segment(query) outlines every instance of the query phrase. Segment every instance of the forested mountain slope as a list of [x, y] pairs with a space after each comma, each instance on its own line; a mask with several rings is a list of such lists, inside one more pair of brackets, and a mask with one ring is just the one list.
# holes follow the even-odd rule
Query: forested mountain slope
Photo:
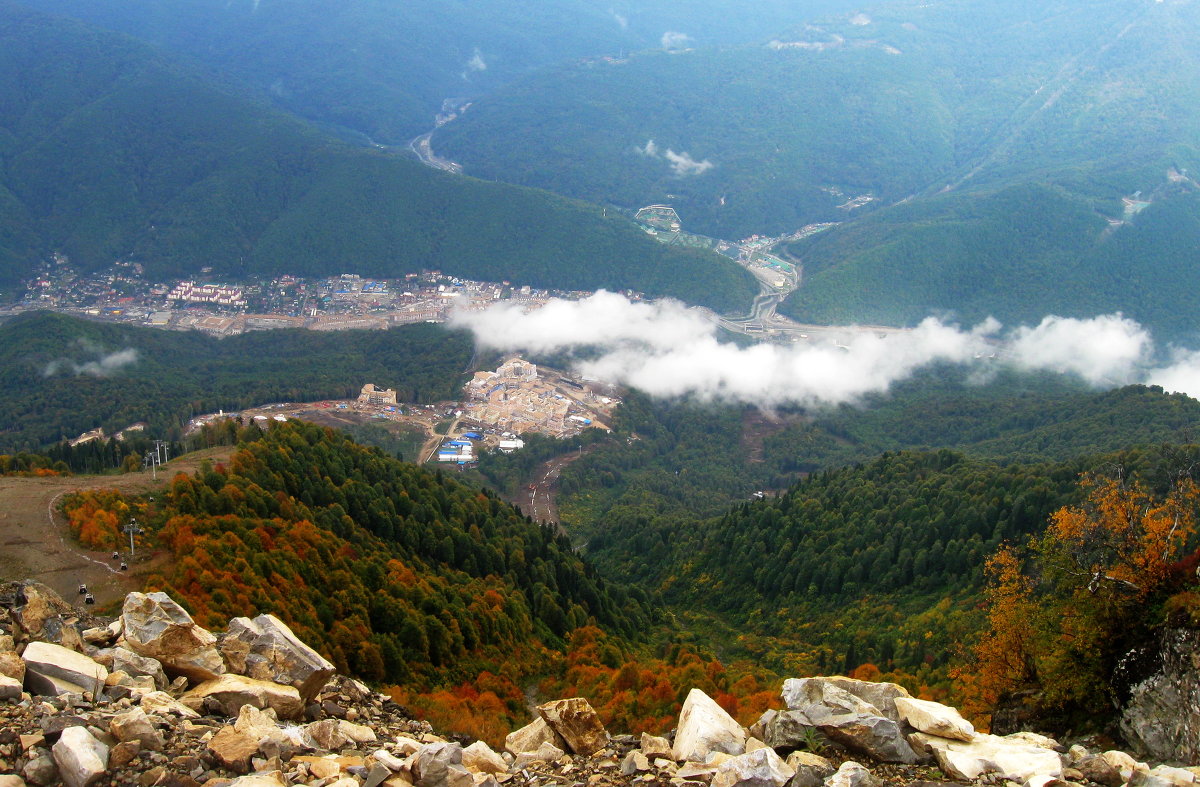
[[603, 216], [598, 209], [543, 193], [446, 175], [405, 158], [338, 142], [278, 111], [124, 36], [96, 31], [7, 2], [0, 6], [0, 284], [13, 284], [39, 256], [56, 250], [85, 271], [106, 266], [119, 258], [141, 262], [150, 277], [186, 276], [207, 265], [219, 275], [238, 277], [284, 273], [307, 275], [350, 271], [383, 277], [430, 268], [482, 280], [510, 279], [540, 287], [638, 289], [658, 295], [672, 294], [723, 309], [743, 305], [754, 290], [749, 275], [714, 255], [664, 248], [624, 219]]
[[591, 621], [620, 634], [631, 634], [645, 622], [647, 610], [623, 590], [606, 586], [555, 531], [530, 522], [507, 504], [442, 475], [385, 456], [332, 431], [311, 425], [275, 424], [261, 437], [245, 443], [226, 466], [205, 468], [196, 477], [176, 476], [164, 500], [128, 502], [98, 497], [69, 500], [66, 506], [86, 543], [92, 530], [115, 526], [102, 511], [140, 510], [154, 542], [169, 549], [172, 559], [150, 583], [183, 598], [201, 623], [271, 611], [287, 621], [301, 638], [330, 654], [335, 663], [373, 681], [403, 682], [414, 688], [457, 676], [472, 679], [486, 662], [497, 666], [526, 651], [535, 665], [542, 643], [562, 645], [561, 637]]
[[544, 0], [533, 14], [527, 7], [500, 1], [428, 0], [345, 2], [334, 0], [183, 0], [166, 6], [153, 0], [25, 0], [25, 5], [133, 35], [168, 50], [185, 54], [256, 87], [279, 105], [306, 118], [353, 130], [381, 143], [399, 145], [430, 128], [445, 99], [460, 101], [482, 95], [532, 70], [567, 60], [660, 47], [665, 33], [673, 32], [689, 43], [707, 45], [758, 40], [824, 12], [852, 7], [848, 0], [762, 0], [752, 14], [738, 13], [740, 5], [730, 0], [696, 0], [684, 4], [667, 0], [623, 0], [602, 5], [579, 0]]

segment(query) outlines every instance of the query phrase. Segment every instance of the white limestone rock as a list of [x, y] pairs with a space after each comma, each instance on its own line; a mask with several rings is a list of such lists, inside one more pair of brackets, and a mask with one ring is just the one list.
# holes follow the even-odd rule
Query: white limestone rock
[[269, 680], [296, 688], [307, 704], [336, 672], [335, 666], [298, 638], [287, 625], [273, 615], [263, 614], [253, 619], [242, 617], [232, 619], [218, 646], [221, 654], [230, 671], [262, 680]]
[[511, 733], [506, 737], [504, 749], [515, 756], [525, 752], [537, 751], [542, 743], [549, 743], [565, 751], [567, 747], [566, 743], [540, 716], [529, 724]]
[[689, 693], [681, 710], [672, 752], [675, 761], [706, 762], [710, 753], [715, 751], [733, 755], [743, 754], [748, 734], [728, 713], [702, 691], [693, 687]]
[[461, 762], [468, 770], [478, 773], [487, 773], [496, 774], [508, 772], [508, 766], [504, 759], [483, 741], [476, 741], [462, 750]]
[[22, 682], [3, 674], [0, 674], [0, 701], [11, 700], [18, 701], [22, 698], [23, 686]]
[[860, 764], [853, 761], [848, 761], [843, 763], [835, 773], [826, 779], [824, 783], [825, 787], [877, 787], [878, 783], [870, 771]]
[[918, 731], [945, 738], [966, 741], [972, 740], [975, 734], [973, 725], [962, 717], [956, 709], [939, 703], [907, 697], [897, 697], [893, 702], [900, 718]]
[[200, 684], [183, 695], [181, 702], [194, 710], [201, 710], [206, 699], [214, 700], [223, 715], [236, 717], [243, 705], [249, 704], [261, 709], [272, 707], [279, 719], [293, 719], [299, 716], [303, 708], [299, 693], [295, 688], [268, 681], [262, 681], [242, 676], [227, 674]]
[[70, 693], [94, 692], [103, 687], [108, 676], [108, 671], [89, 657], [59, 645], [41, 641], [29, 643], [22, 655], [26, 670], [25, 683], [33, 693], [53, 696]]
[[93, 736], [86, 727], [78, 726], [64, 729], [59, 739], [52, 747], [53, 758], [58, 768], [60, 778], [67, 787], [89, 787], [100, 779], [107, 770], [109, 751], [108, 747]]
[[763, 747], [731, 758], [719, 765], [711, 783], [712, 787], [783, 787], [795, 776], [795, 770], [787, 764], [769, 747]]
[[1054, 750], [1021, 741], [978, 733], [971, 742], [948, 739], [919, 732], [908, 736], [913, 746], [934, 756], [941, 770], [954, 779], [971, 781], [986, 773], [1000, 774], [1022, 783], [1040, 774], [1061, 780], [1063, 767], [1061, 756]]
[[127, 595], [123, 607], [121, 619], [126, 647], [138, 654], [158, 660], [169, 673], [186, 676], [192, 682], [212, 680], [227, 671], [216, 646], [216, 637], [195, 623], [189, 614], [165, 593], [159, 592], [147, 594], [134, 592]]

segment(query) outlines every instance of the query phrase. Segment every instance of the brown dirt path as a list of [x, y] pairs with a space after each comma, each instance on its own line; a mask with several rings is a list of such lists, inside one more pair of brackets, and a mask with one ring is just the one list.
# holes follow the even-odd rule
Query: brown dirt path
[[154, 559], [151, 555], [139, 555], [126, 572], [118, 571], [119, 563], [110, 559], [112, 554], [86, 550], [73, 540], [56, 506], [63, 495], [76, 490], [112, 488], [126, 492], [141, 493], [163, 488], [176, 473], [193, 473], [203, 459], [226, 460], [235, 449], [227, 446], [207, 449], [179, 457], [158, 470], [156, 483], [150, 471], [116, 475], [52, 477], [0, 477], [0, 579], [35, 579], [49, 586], [71, 603], [83, 603], [77, 592], [79, 583], [87, 584], [99, 607], [119, 601], [127, 592], [140, 589], [144, 575]]

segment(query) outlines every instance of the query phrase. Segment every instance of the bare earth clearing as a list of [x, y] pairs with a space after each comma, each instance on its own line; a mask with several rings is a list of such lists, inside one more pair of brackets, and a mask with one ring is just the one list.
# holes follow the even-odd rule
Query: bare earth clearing
[[118, 571], [119, 563], [110, 559], [112, 554], [85, 550], [70, 537], [65, 520], [56, 508], [62, 496], [75, 490], [108, 488], [137, 493], [163, 488], [176, 473], [193, 473], [204, 459], [219, 461], [229, 458], [234, 449], [228, 446], [201, 450], [173, 460], [158, 470], [158, 481], [154, 482], [150, 471], [116, 475], [52, 477], [0, 477], [0, 579], [35, 579], [51, 587], [65, 599], [82, 601], [77, 594], [78, 584], [85, 583], [100, 606], [118, 601], [129, 591], [141, 589], [141, 576], [154, 564], [155, 556], [139, 554], [127, 572]]

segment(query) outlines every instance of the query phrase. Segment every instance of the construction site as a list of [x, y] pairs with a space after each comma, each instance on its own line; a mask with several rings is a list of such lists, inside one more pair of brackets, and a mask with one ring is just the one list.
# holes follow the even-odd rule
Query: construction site
[[537, 365], [517, 357], [508, 360], [494, 371], [478, 371], [467, 385], [462, 420], [472, 423], [489, 432], [519, 435], [534, 432], [560, 438], [574, 436], [587, 427], [609, 428], [606, 422], [618, 401], [608, 385], [577, 381], [554, 370], [538, 369]]

